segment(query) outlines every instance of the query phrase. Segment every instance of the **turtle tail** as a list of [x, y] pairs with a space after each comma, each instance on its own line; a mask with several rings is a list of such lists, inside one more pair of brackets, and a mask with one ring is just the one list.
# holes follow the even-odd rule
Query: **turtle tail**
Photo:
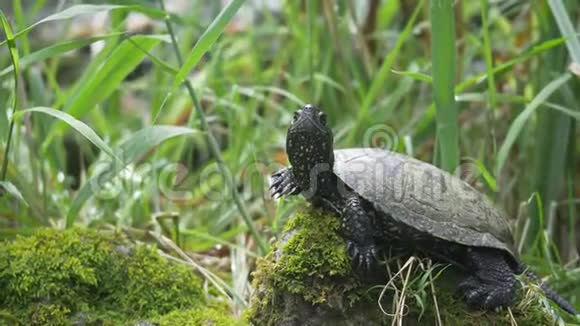
[[579, 313], [573, 306], [558, 294], [554, 291], [546, 284], [540, 280], [540, 278], [529, 269], [525, 264], [521, 263], [519, 267], [519, 274], [524, 273], [531, 281], [538, 283], [540, 287], [548, 298], [557, 304], [561, 308], [567, 312], [573, 315], [578, 315]]

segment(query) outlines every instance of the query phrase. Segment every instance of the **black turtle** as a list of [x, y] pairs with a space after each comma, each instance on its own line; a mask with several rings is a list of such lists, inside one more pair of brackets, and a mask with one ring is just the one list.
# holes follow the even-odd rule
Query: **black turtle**
[[[313, 105], [307, 105], [295, 113], [294, 118], [287, 135], [286, 148], [291, 166], [273, 174], [271, 188], [275, 197], [302, 194], [315, 205], [334, 212], [341, 217], [348, 250], [354, 264], [365, 270], [371, 270], [376, 264], [377, 254], [381, 248], [423, 255], [457, 266], [466, 273], [457, 290], [469, 306], [482, 309], [493, 309], [512, 305], [516, 292], [516, 279], [514, 275], [524, 273], [534, 280], [539, 281], [517, 257], [507, 219], [480, 193], [465, 182], [431, 165], [404, 155], [380, 149], [362, 148], [333, 150], [333, 133], [326, 123], [326, 115]], [[574, 307], [542, 283], [542, 288], [548, 297], [569, 313], [577, 314]]]

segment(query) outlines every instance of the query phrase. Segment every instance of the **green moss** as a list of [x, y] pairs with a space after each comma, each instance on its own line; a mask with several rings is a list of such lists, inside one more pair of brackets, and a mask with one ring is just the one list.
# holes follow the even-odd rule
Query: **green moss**
[[31, 314], [29, 317], [30, 325], [44, 325], [48, 326], [53, 325], [66, 325], [68, 320], [67, 316], [71, 311], [65, 307], [58, 305], [46, 304], [42, 304], [37, 306], [30, 310]]
[[323, 304], [329, 306], [343, 306], [346, 301], [350, 306], [358, 301], [360, 297], [364, 295], [365, 290], [359, 280], [353, 275], [342, 237], [338, 235], [340, 224], [339, 220], [334, 217], [316, 210], [300, 212], [294, 215], [283, 230], [286, 236], [277, 243], [276, 249], [264, 258], [258, 260], [253, 283], [255, 290], [250, 309], [245, 312], [245, 318], [256, 325], [273, 325], [281, 321], [283, 317], [282, 311], [277, 310], [277, 304], [284, 300], [283, 295], [289, 293], [299, 296], [310, 304]]
[[[259, 260], [253, 283], [255, 291], [251, 301], [251, 307], [245, 313], [245, 318], [255, 325], [273, 325], [288, 320], [321, 324], [343, 325], [345, 319], [354, 318], [369, 325], [391, 324], [392, 318], [382, 313], [377, 302], [383, 287], [363, 283], [353, 274], [343, 239], [339, 234], [340, 227], [339, 220], [335, 217], [316, 210], [305, 210], [296, 214], [289, 222], [282, 237], [275, 246], [275, 250], [264, 259]], [[436, 310], [427, 273], [416, 267], [410, 274], [406, 298], [405, 321], [414, 324], [436, 324], [437, 313], [445, 325], [510, 325], [511, 315], [506, 309], [495, 312], [485, 312], [469, 310], [453, 293], [456, 277], [451, 270], [445, 270], [435, 283], [438, 314]], [[553, 325], [555, 320], [545, 307], [549, 306], [543, 296], [532, 287], [525, 286], [525, 295], [520, 295], [519, 303], [511, 308], [512, 315], [519, 325]], [[391, 311], [393, 290], [386, 290], [381, 300], [382, 307], [387, 311]], [[325, 315], [320, 320], [305, 316], [309, 313]], [[400, 282], [395, 284], [399, 288], [403, 288]], [[301, 314], [306, 308], [309, 312]]]
[[295, 294], [301, 294], [310, 303], [334, 302], [332, 296], [338, 295], [342, 297], [347, 296], [358, 297], [360, 293], [355, 290], [359, 288], [358, 278], [353, 277], [350, 260], [347, 256], [343, 238], [338, 235], [340, 224], [338, 219], [318, 211], [313, 211], [309, 213], [299, 213], [285, 226], [285, 233], [300, 229], [298, 233], [294, 234], [281, 248], [281, 252], [293, 253], [289, 255], [282, 255], [278, 264], [274, 265], [275, 285]]
[[[124, 324], [134, 320], [146, 320], [183, 310], [202, 309], [209, 301], [201, 286], [201, 279], [188, 267], [170, 262], [158, 255], [155, 249], [144, 246], [130, 246], [118, 235], [80, 229], [61, 231], [49, 229], [41, 231], [30, 237], [0, 244], [0, 308], [0, 323], [12, 323], [17, 319], [21, 324], [58, 325], [74, 322], [113, 324]], [[221, 315], [228, 315], [223, 310]]]
[[229, 311], [223, 307], [217, 306], [210, 306], [203, 308], [191, 309], [183, 311], [175, 311], [154, 320], [159, 326], [172, 326], [176, 325], [189, 326], [242, 326], [247, 324], [242, 321], [236, 320], [231, 316]]
[[123, 311], [132, 312], [137, 316], [142, 316], [153, 311], [157, 314], [164, 314], [177, 309], [185, 309], [205, 304], [199, 278], [193, 275], [191, 269], [181, 266], [171, 265], [150, 249], [145, 247], [138, 247], [131, 260], [127, 263], [126, 271], [128, 282], [126, 286], [126, 291], [120, 301]]

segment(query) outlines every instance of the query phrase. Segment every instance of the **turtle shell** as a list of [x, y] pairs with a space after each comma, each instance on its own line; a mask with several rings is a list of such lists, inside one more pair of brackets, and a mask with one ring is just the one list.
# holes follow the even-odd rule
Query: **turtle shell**
[[358, 194], [398, 221], [439, 238], [469, 246], [488, 247], [505, 250], [514, 258], [513, 239], [507, 218], [482, 194], [462, 180], [432, 165], [401, 154], [380, 149], [366, 148], [334, 150], [335, 156], [334, 173]]

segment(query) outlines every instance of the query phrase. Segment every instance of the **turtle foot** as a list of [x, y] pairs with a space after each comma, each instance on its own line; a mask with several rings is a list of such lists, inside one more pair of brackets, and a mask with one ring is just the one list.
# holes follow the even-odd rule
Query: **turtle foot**
[[476, 309], [493, 310], [497, 308], [510, 306], [514, 303], [516, 288], [516, 280], [513, 272], [506, 261], [502, 253], [491, 249], [476, 249], [471, 252], [469, 257], [472, 270], [471, 274], [464, 279], [458, 286], [458, 292], [469, 306]]
[[347, 251], [351, 259], [353, 267], [357, 270], [364, 272], [369, 272], [374, 270], [377, 265], [378, 261], [378, 248], [374, 245], [361, 246], [350, 240], [347, 240]]
[[300, 188], [296, 182], [293, 174], [291, 168], [284, 168], [274, 173], [271, 177], [272, 183], [270, 189], [272, 192], [272, 197], [277, 198], [284, 196], [297, 194], [301, 192]]
[[512, 305], [514, 297], [514, 287], [506, 284], [500, 284], [493, 286], [477, 280], [477, 277], [470, 277], [459, 284], [458, 290], [466, 303], [469, 307], [476, 309], [491, 310]]

